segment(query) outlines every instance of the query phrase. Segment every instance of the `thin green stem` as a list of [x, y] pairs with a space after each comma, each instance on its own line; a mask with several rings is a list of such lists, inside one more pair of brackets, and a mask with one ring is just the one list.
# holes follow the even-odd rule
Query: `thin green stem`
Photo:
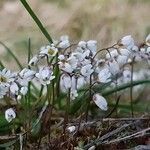
[[[107, 96], [112, 94], [116, 92], [116, 91], [120, 92], [118, 91], [124, 90], [128, 88], [130, 88], [131, 84], [130, 82], [128, 83], [126, 83], [122, 85], [118, 86], [114, 88], [106, 89], [108, 90], [103, 90], [101, 86], [97, 85], [94, 87], [93, 86], [94, 91], [99, 92], [103, 95], [101, 96]], [[85, 89], [81, 89], [83, 90], [80, 90], [79, 95], [82, 95], [80, 96], [79, 96], [72, 106], [71, 109], [72, 107], [71, 112], [71, 114], [73, 114], [77, 112], [85, 102], [86, 98], [84, 97], [88, 96], [82, 93], [86, 90]], [[143, 84], [150, 84], [150, 80], [148, 79], [145, 80], [135, 81], [134, 80], [132, 86], [135, 86]], [[63, 95], [60, 97], [64, 97], [63, 98], [67, 95]], [[107, 88], [109, 86], [108, 84]]]
[[[49, 99], [49, 104], [51, 107], [49, 117], [50, 115], [49, 120], [49, 128], [48, 139], [50, 144], [51, 136], [51, 119], [53, 111], [55, 99], [55, 84], [53, 79], [52, 82], [51, 87], [52, 85], [51, 89], [52, 87], [52, 95], [51, 99], [52, 97], [52, 101], [51, 103]], [[49, 90], [51, 90], [50, 88]], [[49, 87], [50, 87], [50, 86], [49, 85]]]
[[36, 23], [42, 32], [49, 42], [50, 43], [52, 43], [53, 42], [51, 37], [47, 31], [44, 27], [40, 20], [39, 19], [35, 14], [29, 5], [26, 1], [27, 0], [20, 0], [23, 5], [28, 12], [32, 18]]
[[131, 80], [130, 93], [130, 100], [131, 110], [131, 114], [133, 118], [134, 116], [133, 103], [133, 85], [132, 87], [133, 83], [133, 73], [134, 69], [133, 71], [134, 67], [134, 61], [135, 57], [134, 57], [131, 64]]
[[[31, 112], [30, 108], [31, 104], [30, 105], [31, 91], [31, 82], [29, 82], [28, 85], [28, 92], [27, 99], [27, 103], [28, 107], [27, 105], [28, 109], [28, 116], [29, 120], [28, 125], [30, 128], [31, 115], [30, 117]], [[31, 41], [29, 37], [28, 44], [28, 63], [29, 63], [31, 56]], [[27, 67], [30, 69], [30, 66]]]
[[92, 75], [91, 73], [90, 78], [89, 91], [89, 98], [87, 103], [86, 114], [85, 112], [86, 117], [85, 115], [86, 123], [88, 120], [88, 116], [90, 105], [90, 104], [92, 97], [92, 86], [91, 88], [92, 82]]
[[70, 102], [70, 98], [71, 94], [70, 96], [71, 92], [71, 88], [69, 88], [68, 93], [68, 95], [66, 101], [66, 110], [64, 118], [64, 123], [63, 132], [65, 135], [67, 125], [69, 118]]

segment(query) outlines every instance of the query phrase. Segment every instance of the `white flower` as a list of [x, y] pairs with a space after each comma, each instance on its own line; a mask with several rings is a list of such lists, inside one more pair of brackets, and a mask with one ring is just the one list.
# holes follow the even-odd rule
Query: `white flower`
[[115, 58], [119, 55], [117, 50], [115, 49], [113, 49], [113, 50], [107, 53], [106, 55], [106, 59]]
[[128, 57], [124, 55], [119, 55], [116, 60], [120, 67], [121, 66], [122, 66], [126, 64], [128, 60]]
[[60, 61], [65, 60], [65, 56], [63, 55], [59, 55], [58, 58]]
[[64, 71], [68, 73], [72, 73], [73, 72], [73, 68], [72, 67], [69, 63], [65, 62], [59, 62], [59, 68]]
[[130, 36], [132, 35], [128, 35], [124, 37], [123, 37], [120, 42], [122, 45], [130, 49], [134, 46], [134, 41], [132, 37]]
[[108, 68], [107, 67], [103, 69], [99, 72], [98, 76], [99, 82], [106, 83], [112, 80], [111, 79], [110, 80], [111, 74]]
[[149, 54], [150, 54], [150, 47], [148, 47], [146, 53]]
[[50, 84], [51, 80], [52, 80], [56, 77], [52, 75], [54, 74], [53, 73], [50, 67], [41, 67], [38, 73], [35, 74], [35, 75], [37, 79], [38, 80], [39, 80], [41, 84], [45, 85]]
[[147, 46], [150, 46], [150, 33], [146, 38], [146, 40], [145, 41]]
[[8, 87], [3, 86], [5, 85], [0, 85], [0, 99], [4, 97], [8, 91]]
[[[121, 55], [129, 57], [127, 56], [129, 56], [131, 52], [127, 49], [123, 48], [119, 49], [120, 56]], [[134, 48], [134, 47], [133, 46], [133, 48]]]
[[131, 52], [138, 52], [139, 50], [140, 49], [136, 46], [133, 46], [131, 50], [133, 51]]
[[36, 72], [30, 69], [24, 68], [19, 74], [19, 76], [23, 79], [28, 80], [26, 81], [31, 81], [34, 77]]
[[70, 94], [71, 100], [74, 100], [77, 96], [78, 98], [78, 94], [76, 89], [71, 89], [71, 93]]
[[97, 46], [97, 41], [93, 40], [89, 40], [87, 43], [87, 47], [92, 53], [94, 56], [96, 54]]
[[10, 84], [10, 92], [15, 95], [18, 95], [19, 88], [17, 84], [15, 82], [12, 82], [11, 86]]
[[69, 75], [65, 74], [63, 74], [60, 79], [60, 86], [62, 91], [65, 92], [70, 88], [71, 88], [71, 77]]
[[28, 88], [26, 87], [21, 87], [20, 92], [22, 95], [26, 95], [28, 91]]
[[74, 70], [75, 68], [76, 70], [78, 61], [77, 58], [75, 56], [71, 55], [67, 60], [67, 61], [71, 66]]
[[9, 69], [8, 71], [5, 67], [1, 72], [0, 70], [0, 84], [5, 86], [9, 86], [11, 82], [13, 82], [16, 78], [16, 74], [15, 73], [11, 73]]
[[85, 78], [82, 76], [81, 76], [77, 78], [77, 89], [81, 88], [82, 87], [86, 84]]
[[36, 54], [29, 62], [29, 66], [32, 66], [36, 65], [39, 60], [38, 56]]
[[123, 71], [123, 78], [125, 82], [127, 82], [131, 80], [131, 71], [126, 69], [126, 70]]
[[10, 122], [14, 119], [16, 118], [16, 114], [14, 110], [11, 108], [10, 108], [6, 110], [5, 113], [5, 119], [9, 122]]
[[84, 41], [80, 41], [78, 44], [78, 46], [84, 49], [86, 48], [86, 42]]
[[92, 74], [94, 70], [92, 69], [92, 65], [90, 64], [88, 64], [84, 66], [81, 68], [81, 74], [86, 77], [88, 77]]
[[67, 36], [61, 36], [60, 39], [61, 42], [59, 43], [58, 47], [64, 49], [70, 46], [69, 37]]
[[40, 55], [46, 55], [54, 57], [56, 55], [58, 51], [58, 49], [52, 45], [47, 45], [49, 46], [43, 47], [41, 48]]
[[72, 53], [72, 56], [76, 57], [79, 62], [83, 61], [85, 57], [85, 55], [84, 54], [79, 52], [74, 52], [76, 53]]
[[87, 150], [95, 150], [96, 149], [95, 145], [93, 146], [92, 146]]
[[75, 131], [76, 129], [76, 127], [75, 126], [71, 126], [66, 129], [71, 133]]
[[93, 96], [93, 100], [97, 106], [101, 109], [105, 111], [108, 109], [107, 104], [107, 103], [106, 99], [102, 96], [98, 94], [94, 94]]
[[112, 75], [115, 75], [119, 73], [120, 71], [119, 64], [114, 60], [110, 60], [108, 63], [109, 69]]

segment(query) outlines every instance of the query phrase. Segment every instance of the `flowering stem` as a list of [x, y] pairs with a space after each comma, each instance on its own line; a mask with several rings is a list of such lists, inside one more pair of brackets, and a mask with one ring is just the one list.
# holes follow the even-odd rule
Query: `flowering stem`
[[66, 128], [69, 118], [70, 102], [71, 88], [69, 88], [68, 92], [68, 96], [66, 100], [67, 104], [66, 106], [66, 110], [64, 118], [64, 123], [63, 132], [65, 135]]
[[52, 43], [52, 39], [48, 32], [47, 31], [44, 27], [40, 20], [38, 18], [33, 11], [29, 5], [26, 1], [27, 0], [20, 0], [23, 5], [28, 12], [32, 18], [36, 23], [44, 35], [50, 43]]
[[[28, 94], [27, 98], [28, 112], [28, 119], [29, 117], [28, 127], [30, 127], [30, 119], [31, 121], [30, 113], [31, 115], [30, 110], [30, 103], [31, 89], [31, 82], [29, 82], [28, 85]], [[29, 63], [31, 55], [31, 41], [29, 37], [28, 44], [28, 63]], [[30, 69], [30, 66], [28, 66], [28, 69]]]
[[86, 115], [85, 113], [86, 117], [85, 115], [86, 123], [88, 119], [88, 115], [90, 104], [92, 97], [92, 86], [91, 88], [92, 82], [92, 75], [91, 73], [90, 78], [89, 91], [89, 98], [87, 104]]
[[[55, 89], [54, 80], [52, 80], [52, 102], [49, 101], [49, 105], [51, 106], [49, 117], [50, 115], [49, 122], [49, 132], [48, 137], [50, 143], [51, 135], [51, 119], [54, 105], [55, 99]], [[49, 88], [49, 90], [50, 90], [50, 89]], [[50, 97], [50, 99], [51, 99], [51, 98]]]
[[132, 117], [134, 117], [133, 106], [133, 73], [134, 69], [133, 71], [134, 67], [134, 63], [135, 57], [134, 57], [131, 64], [131, 80], [130, 93], [130, 99], [131, 111]]
[[[93, 86], [93, 89], [98, 92], [101, 91], [102, 96], [107, 96], [112, 94], [116, 92], [116, 91], [120, 91], [125, 89], [130, 88], [131, 84], [130, 82], [128, 83], [126, 83], [122, 85], [118, 86], [114, 88], [111, 88], [107, 90], [102, 90], [105, 89], [105, 87], [102, 89], [102, 86], [97, 86], [97, 84], [94, 88]], [[85, 101], [86, 97], [85, 99], [85, 94], [84, 94], [78, 98], [74, 103], [72, 106], [71, 113], [72, 114], [76, 113], [81, 107]], [[146, 79], [148, 80], [144, 80], [134, 81], [133, 82], [132, 86], [135, 86], [143, 84], [149, 84], [150, 82], [150, 80]], [[85, 90], [85, 89], [83, 90], [84, 89], [80, 90], [80, 96]], [[107, 87], [110, 85], [109, 83]]]
[[94, 54], [93, 59], [99, 54], [97, 53], [101, 53], [100, 52], [105, 50], [108, 51], [109, 54], [109, 49], [113, 48], [118, 44], [115, 44], [111, 46], [106, 48], [103, 48], [97, 51], [95, 55]]

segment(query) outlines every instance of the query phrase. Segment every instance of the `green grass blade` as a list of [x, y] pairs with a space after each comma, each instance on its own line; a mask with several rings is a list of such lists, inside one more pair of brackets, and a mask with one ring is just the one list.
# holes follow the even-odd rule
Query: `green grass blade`
[[[116, 92], [116, 91], [120, 91], [128, 88], [131, 86], [131, 83], [128, 83], [124, 84], [115, 88], [112, 88], [108, 90], [101, 91], [102, 89], [102, 87], [100, 86], [96, 86], [94, 87], [94, 91], [101, 93], [103, 96], [107, 96], [112, 94]], [[79, 92], [79, 97], [77, 97], [77, 98], [71, 106], [70, 114], [75, 114], [81, 107], [85, 102], [86, 100], [86, 96], [88, 95], [84, 95], [82, 91], [80, 94]], [[147, 84], [150, 83], [150, 80], [146, 79], [148, 80], [133, 81], [132, 85], [133, 87], [137, 85], [143, 84]]]
[[5, 68], [2, 62], [0, 60], [0, 69], [4, 69]]
[[38, 18], [33, 11], [29, 5], [26, 1], [27, 0], [20, 0], [23, 5], [33, 19], [36, 23], [44, 35], [51, 44], [52, 42], [52, 38], [51, 37], [47, 31], [44, 27], [40, 20]]
[[0, 43], [7, 51], [12, 57], [16, 62], [18, 66], [20, 69], [21, 71], [23, 68], [23, 67], [18, 59], [15, 55], [10, 48], [7, 47], [4, 43], [0, 41]]
[[[131, 83], [128, 83], [124, 84], [120, 86], [113, 88], [112, 88], [108, 90], [103, 91], [100, 93], [104, 96], [106, 96], [119, 91], [129, 88], [131, 85]], [[133, 81], [132, 86], [135, 86], [143, 84], [150, 84], [150, 80], [146, 79], [148, 80]]]

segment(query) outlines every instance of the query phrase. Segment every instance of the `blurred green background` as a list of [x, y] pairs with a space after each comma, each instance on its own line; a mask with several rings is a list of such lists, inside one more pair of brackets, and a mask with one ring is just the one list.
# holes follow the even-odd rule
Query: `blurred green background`
[[[133, 36], [136, 41], [142, 42], [150, 31], [150, 17], [149, 13], [150, 7], [150, 0], [28, 0], [31, 6], [51, 35], [55, 39], [59, 38], [60, 35], [66, 34], [70, 36], [71, 41], [77, 41], [81, 40], [94, 39], [98, 41], [100, 47], [109, 46], [115, 42], [123, 36], [130, 34]], [[11, 48], [23, 63], [25, 64], [27, 59], [27, 43], [29, 36], [31, 39], [33, 53], [40, 48], [40, 46], [47, 44], [45, 37], [41, 33], [37, 26], [31, 18], [19, 0], [0, 0], [0, 41], [4, 42], [7, 46]], [[0, 46], [0, 59], [6, 63], [8, 68], [16, 68], [12, 58], [7, 54], [2, 46]]]

